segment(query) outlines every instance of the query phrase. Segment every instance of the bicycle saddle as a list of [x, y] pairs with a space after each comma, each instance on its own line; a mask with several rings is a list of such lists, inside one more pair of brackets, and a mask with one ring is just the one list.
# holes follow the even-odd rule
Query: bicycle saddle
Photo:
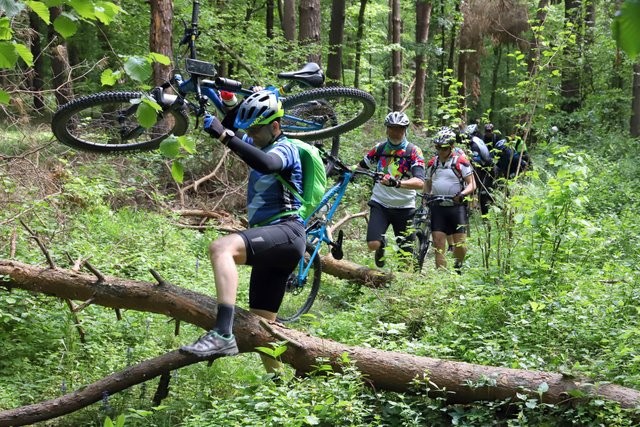
[[307, 86], [314, 87], [319, 87], [323, 85], [325, 79], [324, 74], [319, 65], [313, 62], [309, 62], [300, 69], [292, 72], [282, 72], [278, 74], [278, 78], [297, 81]]

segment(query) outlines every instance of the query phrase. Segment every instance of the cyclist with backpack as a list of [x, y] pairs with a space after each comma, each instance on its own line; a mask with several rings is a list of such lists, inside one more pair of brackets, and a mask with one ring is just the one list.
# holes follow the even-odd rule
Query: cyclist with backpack
[[374, 259], [377, 266], [381, 268], [385, 265], [384, 254], [386, 240], [384, 236], [389, 226], [392, 226], [396, 240], [402, 250], [410, 254], [412, 250], [413, 239], [408, 231], [408, 227], [411, 222], [415, 212], [416, 190], [421, 190], [424, 185], [424, 157], [421, 149], [407, 140], [407, 129], [410, 123], [408, 116], [402, 112], [393, 111], [387, 115], [384, 122], [387, 138], [384, 142], [376, 144], [364, 157], [356, 167], [367, 169], [373, 168], [384, 175], [382, 179], [374, 184], [371, 198], [368, 204], [370, 208], [370, 214], [366, 237], [369, 250], [375, 251]]
[[460, 134], [449, 127], [443, 127], [434, 136], [433, 141], [438, 153], [430, 159], [427, 166], [425, 185], [425, 193], [435, 196], [445, 196], [451, 198], [453, 203], [437, 202], [431, 203], [431, 227], [435, 252], [435, 264], [437, 268], [446, 268], [445, 246], [447, 241], [447, 235], [452, 235], [454, 246], [453, 253], [455, 260], [454, 269], [460, 274], [466, 251], [466, 235], [468, 224], [468, 214], [465, 199], [473, 193], [476, 187], [471, 164], [463, 151], [455, 148], [455, 144], [461, 142]]
[[471, 161], [474, 171], [476, 181], [476, 185], [479, 189], [479, 201], [481, 213], [483, 215], [487, 214], [489, 206], [492, 200], [490, 192], [493, 186], [494, 166], [493, 157], [484, 141], [480, 138], [477, 124], [471, 124], [466, 127], [464, 131], [466, 138], [467, 145], [471, 155]]
[[[270, 321], [274, 321], [284, 295], [287, 278], [292, 273], [305, 251], [306, 239], [303, 221], [298, 212], [302, 204], [289, 188], [293, 187], [298, 192], [302, 192], [302, 167], [298, 148], [281, 132], [280, 121], [284, 111], [275, 93], [264, 89], [251, 95], [239, 106], [233, 127], [246, 130], [247, 142], [238, 137], [233, 131], [225, 128], [216, 117], [206, 115], [203, 129], [239, 156], [250, 167], [247, 196], [247, 205], [249, 229], [221, 237], [210, 244], [209, 253], [213, 269], [218, 303], [215, 327], [192, 344], [181, 347], [180, 351], [205, 358], [215, 355], [233, 355], [239, 353], [232, 330], [238, 283], [237, 265], [251, 265], [249, 304], [252, 312]], [[273, 371], [279, 365], [274, 360], [263, 357], [263, 362], [268, 371]], [[283, 183], [282, 179], [288, 181], [289, 187]]]

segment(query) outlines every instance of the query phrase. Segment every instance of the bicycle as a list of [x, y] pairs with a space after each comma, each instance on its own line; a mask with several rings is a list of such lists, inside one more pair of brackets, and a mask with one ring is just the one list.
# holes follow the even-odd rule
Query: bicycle
[[453, 196], [447, 196], [441, 195], [437, 196], [429, 194], [418, 193], [417, 195], [421, 200], [419, 208], [416, 211], [413, 218], [414, 244], [413, 254], [416, 263], [415, 272], [421, 272], [424, 264], [425, 259], [431, 244], [431, 205], [437, 203], [443, 206], [454, 206]]
[[382, 179], [384, 175], [378, 172], [361, 169], [353, 171], [336, 157], [331, 154], [327, 155], [321, 148], [322, 153], [328, 158], [326, 164], [332, 164], [334, 169], [339, 175], [335, 184], [326, 191], [322, 199], [306, 222], [307, 245], [305, 254], [295, 271], [288, 278], [282, 303], [277, 316], [277, 320], [283, 322], [295, 321], [310, 310], [319, 291], [321, 280], [321, 263], [319, 252], [323, 243], [327, 244], [333, 257], [338, 260], [342, 259], [344, 254], [342, 249], [343, 231], [339, 231], [336, 241], [332, 239], [328, 232], [327, 228], [339, 206], [349, 184], [357, 173], [371, 177], [375, 181]]
[[[186, 46], [185, 70], [190, 76], [185, 80], [179, 72], [175, 72], [172, 78], [147, 93], [136, 91], [111, 91], [95, 93], [77, 98], [62, 106], [54, 114], [52, 120], [52, 130], [57, 139], [64, 144], [76, 149], [93, 152], [106, 153], [154, 150], [171, 134], [178, 136], [186, 134], [189, 124], [189, 111], [198, 118], [205, 114], [205, 107], [211, 102], [221, 114], [227, 113], [218, 91], [223, 90], [232, 92], [242, 98], [253, 93], [251, 88], [243, 87], [241, 82], [219, 76], [213, 63], [197, 60], [195, 41], [200, 33], [198, 26], [200, 1], [193, 0], [190, 26], [183, 20], [185, 30], [179, 46]], [[282, 119], [282, 128], [286, 136], [309, 142], [333, 137], [330, 154], [337, 157], [339, 148], [339, 135], [360, 126], [372, 116], [375, 110], [375, 99], [368, 93], [359, 89], [344, 87], [321, 87], [324, 82], [324, 75], [318, 64], [310, 63], [297, 71], [280, 73], [278, 77], [287, 81], [282, 87], [270, 87], [281, 97], [286, 114]], [[154, 125], [146, 128], [139, 123], [136, 114], [141, 103], [148, 99], [162, 107]], [[297, 87], [302, 87], [302, 91], [289, 96], [284, 96]], [[170, 87], [177, 95], [166, 93]]]

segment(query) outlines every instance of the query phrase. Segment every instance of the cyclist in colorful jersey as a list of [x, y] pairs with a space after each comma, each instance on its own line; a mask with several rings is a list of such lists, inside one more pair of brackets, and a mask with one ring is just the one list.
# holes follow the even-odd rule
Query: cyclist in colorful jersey
[[[302, 169], [298, 149], [282, 134], [280, 121], [284, 111], [276, 94], [267, 89], [248, 96], [237, 111], [234, 128], [246, 130], [245, 141], [223, 126], [217, 118], [207, 115], [204, 121], [204, 129], [235, 153], [250, 167], [247, 197], [249, 229], [221, 237], [209, 245], [209, 254], [213, 269], [218, 303], [215, 327], [192, 344], [181, 347], [181, 351], [205, 358], [215, 355], [233, 355], [239, 353], [232, 330], [238, 283], [237, 265], [252, 265], [249, 289], [249, 305], [252, 312], [270, 321], [274, 321], [284, 295], [287, 278], [292, 273], [305, 251], [306, 239], [302, 218], [298, 214], [300, 203], [292, 192], [275, 176], [279, 175], [300, 193], [302, 189]], [[267, 370], [272, 371], [278, 366], [275, 360], [262, 357]]]
[[375, 262], [378, 267], [384, 267], [384, 250], [386, 243], [384, 236], [389, 226], [392, 226], [396, 240], [403, 251], [411, 253], [413, 240], [407, 229], [415, 213], [416, 190], [421, 190], [424, 185], [424, 158], [421, 148], [407, 141], [406, 134], [410, 121], [406, 114], [401, 112], [391, 112], [386, 117], [384, 123], [386, 127], [387, 140], [373, 147], [360, 162], [357, 166], [366, 169], [373, 168], [384, 174], [384, 178], [374, 184], [371, 198], [368, 204], [370, 208], [370, 214], [367, 232], [367, 243], [370, 250], [375, 252]]
[[446, 202], [431, 204], [431, 227], [435, 252], [435, 263], [437, 268], [446, 268], [445, 246], [447, 241], [447, 235], [452, 235], [454, 248], [455, 270], [460, 273], [466, 253], [466, 233], [468, 225], [468, 218], [465, 198], [473, 193], [476, 187], [470, 162], [462, 150], [457, 150], [454, 145], [461, 142], [460, 134], [449, 127], [444, 127], [435, 134], [433, 141], [438, 153], [428, 161], [425, 183], [425, 193], [437, 196], [452, 196], [453, 204]]

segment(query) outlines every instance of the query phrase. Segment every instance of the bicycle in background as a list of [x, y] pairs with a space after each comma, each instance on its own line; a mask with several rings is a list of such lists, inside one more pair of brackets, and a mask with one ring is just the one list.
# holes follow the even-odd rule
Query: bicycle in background
[[414, 215], [413, 222], [414, 244], [413, 254], [415, 263], [415, 272], [421, 272], [423, 267], [425, 258], [432, 243], [431, 236], [431, 206], [436, 203], [442, 206], [454, 206], [453, 196], [443, 196], [445, 195], [436, 196], [429, 194], [418, 193], [417, 195], [420, 199], [420, 204]]

